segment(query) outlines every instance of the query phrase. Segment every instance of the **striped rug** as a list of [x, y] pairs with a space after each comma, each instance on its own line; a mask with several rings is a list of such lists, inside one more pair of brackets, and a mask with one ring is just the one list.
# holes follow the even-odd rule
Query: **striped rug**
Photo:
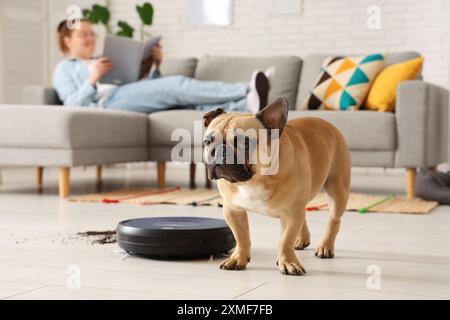
[[[182, 189], [174, 186], [174, 188], [158, 189], [130, 189], [85, 195], [73, 196], [69, 197], [69, 201], [78, 202], [100, 202], [109, 204], [118, 203], [143, 205], [164, 204], [202, 206], [222, 206], [222, 199], [217, 189]], [[369, 212], [396, 213], [425, 214], [430, 212], [439, 205], [437, 202], [418, 199], [408, 200], [402, 197], [398, 197], [394, 195], [370, 195], [358, 193], [351, 193], [349, 199], [346, 210], [349, 211], [357, 211], [362, 214]], [[309, 203], [306, 209], [308, 211], [327, 210], [326, 196], [322, 191]]]

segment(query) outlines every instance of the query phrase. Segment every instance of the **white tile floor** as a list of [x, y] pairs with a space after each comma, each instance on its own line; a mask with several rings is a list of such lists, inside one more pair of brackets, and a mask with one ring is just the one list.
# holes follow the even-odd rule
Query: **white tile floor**
[[[251, 234], [253, 243], [252, 261], [246, 271], [224, 271], [217, 268], [220, 260], [172, 261], [150, 260], [133, 257], [122, 260], [116, 245], [91, 245], [89, 241], [71, 239], [70, 235], [81, 231], [114, 229], [119, 221], [134, 217], [186, 215], [209, 217], [222, 217], [220, 208], [158, 205], [144, 206], [73, 203], [57, 199], [56, 170], [46, 170], [44, 178], [44, 193], [39, 195], [34, 192], [32, 169], [3, 168], [3, 182], [0, 187], [0, 299], [9, 299], [251, 299], [450, 299], [450, 207], [442, 206], [428, 215], [368, 214], [346, 213], [337, 242], [336, 258], [332, 260], [321, 260], [314, 257], [313, 249], [322, 231], [327, 218], [327, 212], [308, 213], [308, 220], [312, 235], [312, 247], [297, 253], [307, 271], [306, 277], [281, 276], [275, 266], [279, 229], [278, 220], [255, 214], [250, 215]], [[353, 191], [381, 193], [395, 192], [402, 193], [404, 178], [401, 172], [359, 170], [352, 176]], [[155, 180], [155, 169], [135, 168], [128, 170], [115, 167], [104, 169], [105, 189], [112, 190], [130, 186], [151, 186]], [[94, 170], [78, 168], [72, 172], [72, 192], [78, 194], [94, 192]], [[186, 186], [189, 173], [187, 167], [168, 167], [168, 184]], [[381, 288], [368, 288], [368, 266], [375, 266], [380, 272]], [[73, 268], [79, 268], [80, 289], [70, 289], [74, 279]], [[199, 173], [198, 184], [204, 183]]]

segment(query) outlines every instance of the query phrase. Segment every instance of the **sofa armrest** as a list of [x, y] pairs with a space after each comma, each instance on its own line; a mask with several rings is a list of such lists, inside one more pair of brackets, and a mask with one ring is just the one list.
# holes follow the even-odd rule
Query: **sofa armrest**
[[397, 140], [397, 149], [395, 157], [395, 167], [431, 167], [447, 161], [448, 157], [448, 126], [449, 118], [448, 114], [449, 102], [449, 94], [448, 90], [439, 86], [419, 80], [401, 82], [397, 89], [396, 108]]
[[40, 85], [30, 85], [23, 88], [22, 94], [22, 103], [30, 105], [63, 105], [59, 98], [54, 88]]

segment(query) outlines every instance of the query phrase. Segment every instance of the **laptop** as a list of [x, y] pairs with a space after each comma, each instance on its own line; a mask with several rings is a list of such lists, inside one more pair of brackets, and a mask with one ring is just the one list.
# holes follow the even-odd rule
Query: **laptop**
[[104, 50], [103, 55], [109, 58], [113, 66], [111, 70], [100, 79], [99, 83], [119, 85], [137, 81], [139, 80], [140, 69], [142, 61], [150, 55], [153, 47], [157, 45], [161, 38], [160, 36], [152, 38], [145, 42], [138, 41], [125, 37], [107, 35], [105, 39]]

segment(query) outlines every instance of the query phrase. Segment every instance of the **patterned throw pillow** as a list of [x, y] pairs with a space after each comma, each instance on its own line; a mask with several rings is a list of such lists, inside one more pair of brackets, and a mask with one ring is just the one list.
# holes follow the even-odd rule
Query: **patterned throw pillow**
[[305, 99], [303, 109], [322, 109], [339, 110], [358, 109], [362, 104], [368, 93], [371, 83], [382, 68], [384, 63], [384, 56], [381, 54], [374, 54], [365, 56], [332, 57], [326, 58], [322, 66], [318, 79], [311, 93]]

